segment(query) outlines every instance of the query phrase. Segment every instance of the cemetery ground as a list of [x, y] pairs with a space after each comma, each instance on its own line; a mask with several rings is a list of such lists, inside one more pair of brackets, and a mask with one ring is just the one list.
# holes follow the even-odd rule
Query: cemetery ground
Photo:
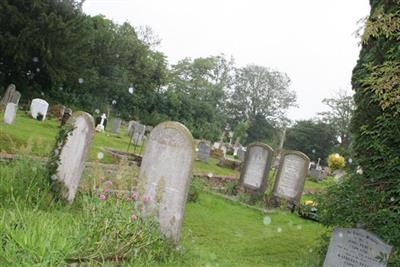
[[[105, 146], [126, 152], [129, 140], [125, 135], [125, 129], [121, 127], [121, 134], [96, 133], [90, 153], [89, 161], [93, 162], [92, 168], [86, 171], [81, 184], [79, 194], [72, 205], [54, 204], [49, 196], [45, 165], [40, 159], [33, 159], [29, 156], [44, 157], [48, 155], [53, 145], [58, 129], [58, 121], [49, 119], [43, 122], [33, 120], [23, 113], [19, 111], [15, 124], [10, 127], [0, 121], [0, 151], [22, 155], [21, 159], [0, 161], [0, 237], [3, 249], [0, 259], [0, 266], [9, 266], [17, 262], [23, 265], [52, 266], [62, 265], [66, 263], [89, 262], [90, 266], [106, 261], [109, 265], [186, 266], [318, 266], [318, 249], [320, 237], [327, 229], [315, 222], [302, 219], [298, 215], [279, 209], [263, 212], [254, 208], [250, 208], [208, 192], [203, 180], [195, 178], [193, 182], [199, 193], [197, 202], [187, 202], [181, 243], [181, 249], [177, 252], [161, 238], [154, 222], [141, 220], [140, 211], [133, 211], [133, 198], [124, 194], [113, 194], [102, 200], [97, 192], [91, 190], [94, 184], [105, 191], [110, 178], [111, 189], [122, 189], [131, 186], [133, 177], [137, 176], [138, 168], [121, 161], [115, 173], [109, 173], [100, 167], [98, 153], [105, 154], [100, 162], [116, 164], [116, 160], [104, 151]], [[210, 173], [223, 176], [239, 176], [239, 172], [217, 166], [217, 160], [212, 158], [208, 164], [195, 161], [193, 173]], [[307, 181], [305, 191], [313, 192], [321, 190], [331, 182], [321, 183]], [[272, 189], [271, 173], [267, 189]]]

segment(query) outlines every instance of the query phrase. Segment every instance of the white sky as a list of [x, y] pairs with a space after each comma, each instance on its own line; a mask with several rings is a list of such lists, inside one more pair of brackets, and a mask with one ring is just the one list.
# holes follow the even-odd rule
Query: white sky
[[360, 48], [354, 33], [360, 26], [357, 22], [368, 14], [370, 9], [368, 0], [211, 0], [86, 0], [83, 8], [85, 13], [92, 15], [102, 14], [118, 23], [129, 22], [134, 26], [149, 25], [162, 40], [161, 46], [157, 49], [167, 54], [170, 65], [186, 57], [204, 57], [223, 53], [228, 56], [233, 56], [238, 66], [253, 64], [263, 65], [287, 73], [292, 80], [291, 88], [297, 92], [299, 107], [291, 109], [288, 114], [291, 119], [308, 119], [327, 108], [321, 102], [323, 98], [332, 97], [338, 89], [351, 90], [351, 72], [357, 61]]

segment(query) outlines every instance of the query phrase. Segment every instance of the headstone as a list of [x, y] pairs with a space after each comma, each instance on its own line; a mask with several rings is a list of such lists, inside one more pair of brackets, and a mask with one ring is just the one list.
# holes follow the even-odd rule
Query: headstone
[[69, 134], [64, 146], [58, 148], [53, 152], [53, 156], [60, 154], [57, 172], [52, 179], [62, 183], [65, 189], [61, 193], [65, 199], [71, 202], [74, 200], [76, 192], [78, 188], [81, 176], [83, 171], [86, 158], [90, 148], [94, 131], [94, 120], [90, 114], [83, 112], [77, 112], [67, 121], [66, 125], [74, 128]]
[[44, 121], [46, 117], [49, 105], [46, 101], [42, 99], [36, 98], [37, 99], [33, 99], [31, 103], [30, 110], [32, 118], [37, 119], [41, 118], [40, 117], [40, 115], [42, 115], [42, 119], [40, 120]]
[[138, 145], [142, 144], [142, 140], [144, 136], [145, 132], [145, 126], [139, 123], [133, 124], [133, 128], [132, 141], [133, 144]]
[[17, 105], [17, 104], [9, 102], [6, 106], [5, 112], [4, 115], [4, 123], [9, 124], [13, 124], [14, 121], [16, 116], [18, 106]]
[[210, 146], [204, 141], [200, 141], [197, 147], [198, 151], [197, 152], [197, 158], [202, 161], [206, 163], [208, 163], [208, 160], [211, 150]]
[[133, 126], [138, 123], [139, 122], [137, 122], [133, 120], [131, 121], [129, 121], [127, 129], [127, 135], [131, 137], [132, 137], [133, 133]]
[[246, 188], [258, 191], [260, 193], [264, 193], [267, 185], [267, 177], [270, 169], [273, 156], [273, 149], [269, 146], [265, 144], [261, 143], [252, 143], [247, 148], [246, 155], [244, 165], [241, 172], [240, 179], [240, 184]]
[[100, 118], [100, 122], [95, 126], [96, 131], [99, 132], [103, 132], [105, 129], [105, 121], [107, 117], [106, 116], [104, 112]]
[[145, 216], [155, 215], [159, 220], [161, 232], [176, 243], [179, 242], [185, 207], [188, 191], [190, 184], [194, 157], [193, 144], [193, 139], [189, 130], [182, 124], [175, 122], [164, 122], [154, 128], [149, 137], [144, 153], [139, 176], [139, 191], [149, 198], [149, 203], [143, 207]]
[[145, 126], [145, 134], [146, 136], [149, 135], [154, 128], [153, 126]]
[[386, 267], [392, 247], [387, 244], [374, 234], [362, 229], [350, 228], [336, 228], [333, 232], [323, 267], [335, 267], [339, 266], [348, 267]]
[[64, 105], [59, 104], [51, 106], [49, 113], [53, 116], [57, 118], [57, 119], [61, 121], [62, 118], [66, 108]]
[[244, 147], [240, 146], [237, 151], [237, 156], [239, 160], [243, 162], [245, 159], [245, 155], [246, 151]]
[[10, 84], [7, 88], [7, 89], [3, 97], [0, 102], [0, 106], [3, 108], [5, 108], [8, 103], [13, 103], [17, 105], [19, 104], [19, 102], [21, 95], [16, 89], [16, 87], [14, 84]]
[[308, 170], [310, 159], [304, 154], [298, 151], [286, 151], [281, 154], [280, 165], [276, 176], [274, 188], [274, 196], [282, 198], [290, 201], [295, 203], [299, 202], [302, 195], [303, 190], [306, 177]]
[[118, 134], [119, 133], [122, 120], [119, 118], [114, 118], [112, 122], [112, 132], [116, 134]]

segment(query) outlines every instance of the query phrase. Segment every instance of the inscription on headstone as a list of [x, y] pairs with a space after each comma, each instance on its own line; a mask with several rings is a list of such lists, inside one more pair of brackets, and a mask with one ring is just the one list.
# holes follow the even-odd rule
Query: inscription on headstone
[[279, 168], [275, 181], [274, 190], [274, 195], [281, 198], [289, 200], [295, 202], [299, 202], [304, 188], [305, 179], [307, 174], [310, 160], [306, 155], [300, 152], [296, 151], [285, 151], [281, 156]]
[[12, 124], [14, 121], [16, 116], [18, 105], [10, 102], [6, 105], [6, 107], [4, 115], [4, 122], [7, 124]]
[[40, 120], [44, 121], [46, 117], [49, 105], [46, 101], [42, 99], [36, 98], [37, 99], [33, 99], [31, 103], [30, 110], [32, 118], [37, 119], [40, 114], [42, 117], [42, 119]]
[[202, 161], [206, 163], [208, 163], [208, 160], [211, 150], [210, 146], [204, 141], [200, 141], [197, 147], [198, 149], [197, 154], [197, 158]]
[[340, 266], [347, 267], [386, 267], [392, 247], [383, 242], [379, 237], [363, 229], [347, 228], [336, 228], [332, 235], [330, 243], [323, 267], [336, 267]]
[[193, 160], [194, 160], [193, 141], [192, 135], [184, 125], [176, 122], [164, 122], [155, 127], [150, 134], [145, 150], [140, 170], [139, 181], [139, 191], [144, 193], [150, 200], [145, 207], [145, 216], [154, 215], [159, 219], [161, 232], [176, 243], [180, 240], [180, 236], [188, 190], [190, 185]]
[[65, 190], [61, 193], [65, 199], [71, 202], [74, 200], [76, 192], [78, 188], [81, 176], [83, 171], [86, 158], [90, 148], [94, 131], [94, 120], [90, 114], [83, 112], [75, 112], [67, 122], [67, 125], [73, 127], [73, 129], [68, 136], [66, 143], [63, 147], [58, 147], [53, 153], [57, 155], [60, 153], [59, 159], [59, 163], [56, 176], [51, 178], [63, 183]]
[[270, 169], [273, 155], [273, 151], [271, 147], [265, 144], [261, 143], [253, 143], [247, 147], [246, 156], [240, 179], [240, 184], [247, 188], [259, 191], [260, 193], [264, 192], [267, 184], [267, 176]]

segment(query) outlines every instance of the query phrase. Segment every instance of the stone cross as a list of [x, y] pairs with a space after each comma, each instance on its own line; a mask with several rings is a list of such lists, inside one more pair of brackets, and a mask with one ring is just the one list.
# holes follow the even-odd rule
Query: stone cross
[[333, 232], [323, 267], [351, 266], [352, 267], [386, 267], [392, 248], [380, 239], [379, 237], [372, 233], [362, 229], [350, 228], [336, 228]]
[[94, 131], [94, 121], [92, 116], [85, 112], [75, 112], [65, 125], [73, 129], [68, 136], [64, 146], [58, 146], [53, 152], [53, 157], [59, 155], [59, 158], [57, 172], [50, 178], [54, 181], [58, 181], [63, 185], [63, 189], [61, 193], [61, 196], [71, 203], [74, 200], [79, 184], [82, 173], [84, 169], [86, 157], [87, 157], [91, 144]]
[[49, 105], [46, 101], [42, 99], [36, 98], [37, 99], [33, 99], [31, 103], [30, 110], [32, 118], [37, 119], [40, 114], [42, 115], [42, 119], [40, 120], [44, 121], [46, 117]]
[[281, 155], [278, 172], [275, 179], [275, 183], [273, 192], [274, 196], [285, 199], [294, 203], [299, 203], [301, 197], [303, 192], [306, 176], [308, 174], [308, 170], [310, 162], [310, 159], [306, 155], [301, 152], [297, 151], [285, 151]]
[[264, 193], [267, 185], [267, 181], [268, 175], [273, 157], [273, 149], [269, 146], [265, 144], [259, 142], [250, 144], [247, 148], [245, 160], [244, 165], [241, 172], [240, 179], [240, 184], [244, 187], [256, 191], [260, 194]]
[[101, 132], [103, 132], [105, 128], [104, 123], [106, 118], [107, 118], [104, 112], [101, 117], [100, 116], [101, 120], [100, 122], [96, 127], [96, 131]]
[[188, 192], [191, 180], [193, 160], [194, 160], [193, 138], [189, 130], [183, 125], [177, 122], [165, 122], [156, 126], [150, 134], [144, 153], [139, 176], [139, 192], [150, 200], [144, 210], [145, 217], [155, 215], [159, 222], [162, 234], [176, 243], [179, 242], [185, 207]]
[[18, 107], [17, 104], [10, 102], [6, 105], [6, 107], [4, 115], [4, 122], [7, 124], [13, 124], [13, 123], [15, 119]]

